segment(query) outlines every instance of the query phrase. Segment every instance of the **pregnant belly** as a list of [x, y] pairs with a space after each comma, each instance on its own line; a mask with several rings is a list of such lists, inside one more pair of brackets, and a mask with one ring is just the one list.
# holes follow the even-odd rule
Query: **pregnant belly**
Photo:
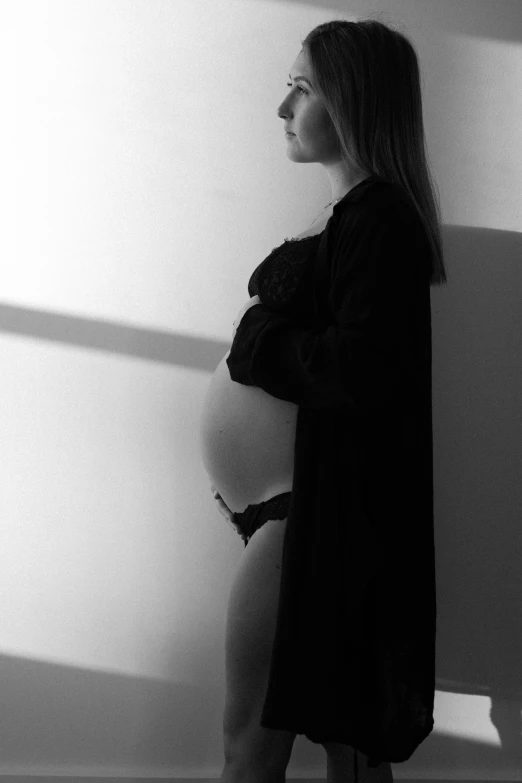
[[229, 351], [220, 362], [211, 379], [203, 405], [200, 427], [200, 444], [202, 460], [206, 471], [228, 507], [235, 512], [243, 511], [247, 505], [266, 501], [272, 496], [292, 490], [294, 459], [294, 443], [298, 408], [296, 404], [273, 397], [258, 387], [246, 386], [232, 381], [226, 361]]

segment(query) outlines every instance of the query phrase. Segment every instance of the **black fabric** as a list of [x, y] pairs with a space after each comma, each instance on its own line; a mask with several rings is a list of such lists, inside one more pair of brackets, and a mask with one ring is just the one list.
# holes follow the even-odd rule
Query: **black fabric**
[[[249, 538], [270, 519], [277, 519], [282, 520], [288, 517], [291, 494], [291, 492], [287, 492], [275, 496], [264, 502], [257, 504], [248, 505], [246, 509], [242, 512], [234, 512], [234, 519], [236, 523], [240, 525], [241, 532]], [[245, 539], [245, 547], [249, 541]]]
[[249, 297], [259, 295], [264, 305], [274, 312], [279, 312], [291, 317], [298, 323], [309, 321], [313, 310], [313, 289], [311, 277], [313, 270], [313, 262], [322, 234], [304, 238], [284, 241], [283, 245], [276, 247], [253, 272], [248, 284]]
[[[258, 293], [262, 302], [249, 308], [239, 323], [227, 362], [232, 381], [261, 388], [271, 395], [298, 404], [294, 460], [294, 479], [284, 541], [279, 604], [268, 684], [260, 726], [302, 734], [316, 744], [330, 741], [348, 744], [372, 759], [397, 763], [407, 760], [432, 730], [435, 683], [436, 596], [433, 509], [430, 265], [428, 240], [415, 207], [403, 187], [372, 176], [352, 189], [337, 203], [323, 233], [313, 242], [286, 242], [280, 253], [295, 253], [287, 299], [277, 279], [277, 251], [251, 281], [250, 296]], [[271, 308], [265, 302], [266, 291], [272, 291]]]

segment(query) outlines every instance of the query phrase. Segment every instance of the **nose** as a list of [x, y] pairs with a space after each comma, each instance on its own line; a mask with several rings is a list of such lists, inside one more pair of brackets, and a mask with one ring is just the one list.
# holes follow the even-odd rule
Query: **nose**
[[285, 105], [287, 99], [285, 99], [280, 105], [277, 110], [277, 115], [280, 119], [284, 119], [288, 120], [289, 118], [289, 112], [287, 106]]

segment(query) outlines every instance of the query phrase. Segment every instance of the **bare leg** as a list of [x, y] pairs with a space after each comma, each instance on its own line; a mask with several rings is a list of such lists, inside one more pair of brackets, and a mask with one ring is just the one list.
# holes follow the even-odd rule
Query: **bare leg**
[[279, 599], [282, 551], [287, 520], [269, 520], [251, 537], [248, 545], [243, 551], [231, 590], [227, 613], [226, 632], [226, 697], [223, 723], [225, 766], [220, 779], [222, 783], [284, 783], [286, 771], [296, 734], [290, 732], [266, 729], [260, 726], [261, 713], [266, 693]]

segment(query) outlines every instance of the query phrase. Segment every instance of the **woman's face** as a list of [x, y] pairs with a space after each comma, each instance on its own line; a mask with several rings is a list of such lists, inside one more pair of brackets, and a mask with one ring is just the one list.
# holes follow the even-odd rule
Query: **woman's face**
[[[284, 128], [296, 135], [285, 137], [287, 148], [287, 154], [294, 162], [314, 162], [329, 163], [340, 160], [340, 147], [337, 134], [326, 108], [314, 89], [314, 79], [305, 53], [302, 49], [291, 68], [290, 92], [278, 108], [278, 116], [284, 120]], [[300, 76], [305, 77], [308, 81], [299, 80]]]

